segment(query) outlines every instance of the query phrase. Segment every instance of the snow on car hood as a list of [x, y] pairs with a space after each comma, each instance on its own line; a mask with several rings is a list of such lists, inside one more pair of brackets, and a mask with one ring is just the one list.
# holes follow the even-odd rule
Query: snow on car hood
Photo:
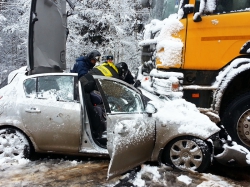
[[195, 135], [198, 137], [206, 137], [208, 134], [208, 132], [216, 132], [220, 130], [220, 128], [214, 123], [205, 115], [199, 112], [199, 111], [194, 104], [188, 102], [183, 99], [176, 99], [178, 100], [167, 101], [154, 103], [157, 109], [157, 113], [153, 115], [162, 123], [165, 124], [179, 125], [178, 132], [181, 134], [190, 134]]
[[145, 90], [141, 89], [144, 95], [145, 95], [151, 99], [151, 103], [156, 107], [157, 111], [153, 116], [155, 118], [159, 121], [160, 124], [176, 125], [177, 126], [178, 124], [178, 133], [181, 134], [188, 134], [199, 137], [204, 137], [208, 138], [209, 135], [213, 133], [218, 132], [220, 129], [217, 125], [210, 120], [209, 117], [203, 114], [197, 109], [195, 105], [183, 99], [177, 99], [173, 100], [161, 99], [158, 97], [150, 93]]

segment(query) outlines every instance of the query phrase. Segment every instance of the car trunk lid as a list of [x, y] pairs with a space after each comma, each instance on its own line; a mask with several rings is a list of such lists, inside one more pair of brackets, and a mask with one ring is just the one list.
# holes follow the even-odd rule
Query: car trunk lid
[[32, 0], [31, 4], [30, 19], [29, 27], [28, 50], [28, 73], [31, 74], [43, 73], [52, 72], [61, 72], [66, 69], [66, 60], [65, 55], [66, 51], [66, 40], [68, 31], [67, 28], [66, 0]]

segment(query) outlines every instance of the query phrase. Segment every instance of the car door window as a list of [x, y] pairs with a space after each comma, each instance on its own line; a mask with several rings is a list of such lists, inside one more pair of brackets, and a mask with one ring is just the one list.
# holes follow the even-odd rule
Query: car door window
[[26, 96], [26, 97], [30, 97], [42, 99], [50, 99], [60, 101], [74, 101], [74, 77], [70, 76], [41, 76], [41, 77], [26, 79], [24, 82], [24, 88]]
[[28, 78], [30, 79], [26, 79], [24, 82], [24, 88], [26, 96], [27, 97], [35, 97], [36, 95], [36, 78]]
[[143, 102], [139, 93], [138, 93], [132, 89], [118, 82], [110, 80], [99, 80], [100, 83], [108, 103], [110, 108], [111, 113], [118, 113], [116, 112], [123, 113], [139, 113], [144, 111], [144, 107]]

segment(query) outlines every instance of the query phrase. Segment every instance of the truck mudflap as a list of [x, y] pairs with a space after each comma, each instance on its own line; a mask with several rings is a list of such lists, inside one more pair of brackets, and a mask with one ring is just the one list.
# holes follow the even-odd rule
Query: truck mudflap
[[224, 165], [228, 166], [243, 167], [250, 166], [250, 153], [247, 149], [242, 146], [237, 144], [236, 142], [232, 142], [231, 144], [225, 143], [223, 146], [224, 151], [214, 156], [215, 160]]

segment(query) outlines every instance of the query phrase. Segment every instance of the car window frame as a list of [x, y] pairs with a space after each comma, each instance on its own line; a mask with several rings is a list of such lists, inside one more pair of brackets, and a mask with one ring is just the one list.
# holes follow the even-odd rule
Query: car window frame
[[[145, 105], [146, 106], [141, 93], [140, 91], [130, 86], [128, 86], [126, 82], [114, 79], [113, 78], [109, 79], [105, 79], [105, 76], [104, 78], [98, 77], [99, 78], [95, 78], [95, 80], [97, 87], [100, 92], [103, 99], [103, 102], [107, 113], [112, 115], [119, 114], [131, 114], [142, 113], [146, 113], [145, 109]], [[115, 112], [115, 113], [111, 111], [110, 107], [104, 92], [101, 85], [99, 81], [100, 79], [102, 80], [113, 81], [126, 87], [131, 90], [132, 90], [138, 94], [140, 98], [141, 102], [143, 108], [141, 112]]]
[[[65, 76], [69, 77], [70, 76], [73, 80], [73, 89], [72, 87], [73, 100], [60, 100], [62, 99], [57, 100], [57, 99], [53, 101], [62, 102], [75, 102], [79, 103], [80, 102], [78, 84], [78, 80], [77, 76], [71, 75], [58, 75], [54, 74], [52, 75], [43, 75], [34, 77], [29, 77], [24, 80], [23, 80], [22, 84], [25, 97], [28, 98], [33, 98], [37, 99], [48, 100], [48, 99], [44, 97], [38, 97], [38, 79], [41, 77], [62, 76], [60, 77]], [[25, 85], [25, 82], [30, 79], [35, 79], [35, 92], [34, 97], [33, 97], [27, 93]]]

